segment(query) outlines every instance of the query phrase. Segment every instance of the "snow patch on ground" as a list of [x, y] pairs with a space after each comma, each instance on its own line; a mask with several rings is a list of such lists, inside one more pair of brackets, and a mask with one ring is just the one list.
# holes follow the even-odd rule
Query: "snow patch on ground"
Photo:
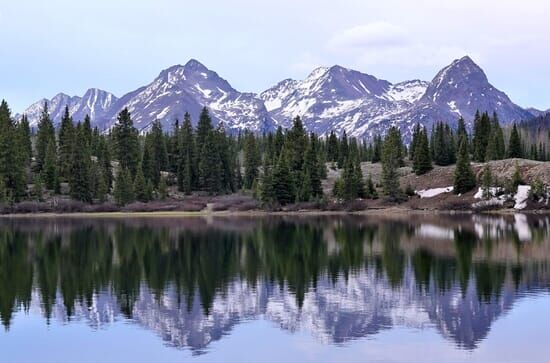
[[443, 193], [447, 193], [452, 192], [454, 188], [453, 186], [448, 186], [450, 187], [428, 189], [416, 191], [414, 192], [422, 198], [429, 198], [434, 197]]
[[[490, 195], [493, 197], [503, 190], [503, 188], [499, 187], [490, 187], [489, 190]], [[475, 195], [474, 196], [475, 199], [483, 199], [483, 189], [484, 188], [480, 187], [479, 188]]]
[[517, 191], [516, 195], [514, 196], [515, 202], [514, 209], [518, 209], [519, 210], [524, 209], [527, 205], [527, 201], [531, 187], [527, 185], [519, 185]]

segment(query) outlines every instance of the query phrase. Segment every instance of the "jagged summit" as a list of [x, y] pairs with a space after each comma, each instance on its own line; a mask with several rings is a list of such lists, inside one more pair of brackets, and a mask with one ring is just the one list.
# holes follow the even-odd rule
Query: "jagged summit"
[[179, 64], [166, 68], [150, 83], [124, 95], [119, 99], [110, 93], [97, 89], [89, 89], [83, 97], [71, 96], [61, 93], [48, 100], [42, 99], [25, 110], [32, 125], [36, 123], [44, 102], [48, 101], [52, 117], [56, 123], [60, 120], [63, 108], [67, 105], [75, 120], [80, 120], [89, 113], [93, 123], [103, 129], [111, 127], [116, 120], [116, 115], [123, 107], [128, 107], [138, 128], [145, 131], [154, 120], [160, 120], [166, 128], [170, 128], [176, 118], [181, 119], [187, 110], [195, 121], [201, 109], [206, 106], [210, 109], [215, 122], [223, 122], [227, 130], [232, 131], [247, 129], [258, 132], [273, 130], [278, 126], [289, 127], [295, 116], [301, 116], [307, 129], [323, 136], [333, 130], [339, 133], [345, 131], [350, 135], [367, 138], [375, 134], [383, 133], [392, 125], [399, 125], [406, 139], [415, 122], [419, 122], [430, 128], [434, 121], [444, 120], [452, 123], [462, 116], [470, 123], [476, 111], [498, 112], [501, 122], [506, 123], [527, 119], [539, 113], [523, 109], [512, 102], [506, 94], [492, 86], [483, 70], [469, 55], [453, 61], [437, 73], [431, 82], [416, 80], [393, 83], [362, 72], [338, 65], [316, 68], [303, 80], [286, 79], [257, 95], [236, 90], [229, 82], [197, 60], [192, 58], [183, 65]]

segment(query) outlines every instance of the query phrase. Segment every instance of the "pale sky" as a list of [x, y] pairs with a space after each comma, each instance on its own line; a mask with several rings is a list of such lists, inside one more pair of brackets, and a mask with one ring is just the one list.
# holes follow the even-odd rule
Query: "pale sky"
[[303, 79], [314, 67], [340, 64], [394, 82], [410, 79], [431, 80], [438, 70], [463, 55], [469, 55], [484, 69], [493, 85], [507, 93], [513, 101], [524, 107], [550, 108], [550, 2], [546, 0], [506, 0], [494, 1], [472, 0], [389, 0], [379, 1], [357, 0], [262, 0], [193, 1], [177, 0], [102, 0], [85, 1], [63, 0], [0, 0], [0, 98], [5, 98], [14, 112], [19, 112], [36, 100], [63, 92], [72, 95], [81, 95], [90, 87], [101, 88], [120, 96], [152, 81], [162, 69], [195, 58], [217, 72], [240, 91], [260, 92], [285, 78]]

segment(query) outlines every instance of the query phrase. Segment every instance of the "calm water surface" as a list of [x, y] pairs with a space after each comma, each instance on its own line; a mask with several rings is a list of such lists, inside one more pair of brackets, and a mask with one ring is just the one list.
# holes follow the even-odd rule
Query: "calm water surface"
[[0, 362], [48, 362], [288, 362], [549, 362], [550, 354], [550, 217], [518, 215], [502, 217], [472, 216], [410, 216], [406, 218], [352, 217], [190, 218], [75, 219], [66, 218], [0, 219]]

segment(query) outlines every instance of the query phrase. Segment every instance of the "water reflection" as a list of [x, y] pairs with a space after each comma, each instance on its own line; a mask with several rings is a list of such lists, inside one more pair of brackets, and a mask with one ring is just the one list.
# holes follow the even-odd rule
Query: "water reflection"
[[66, 219], [0, 220], [0, 316], [3, 327], [9, 331], [16, 310], [42, 314], [47, 322], [53, 319], [69, 324], [75, 320], [86, 321], [92, 328], [101, 328], [120, 321], [131, 321], [155, 332], [169, 345], [199, 353], [205, 352], [212, 341], [219, 340], [241, 322], [248, 319], [266, 319], [289, 331], [308, 331], [322, 342], [340, 344], [351, 339], [374, 336], [380, 331], [397, 326], [416, 328], [433, 327], [462, 349], [474, 349], [487, 335], [494, 321], [512, 307], [515, 301], [526, 294], [547, 292], [550, 282], [550, 218], [520, 215], [499, 217], [477, 216], [452, 216], [393, 218], [358, 217], [166, 219], [94, 220]]

